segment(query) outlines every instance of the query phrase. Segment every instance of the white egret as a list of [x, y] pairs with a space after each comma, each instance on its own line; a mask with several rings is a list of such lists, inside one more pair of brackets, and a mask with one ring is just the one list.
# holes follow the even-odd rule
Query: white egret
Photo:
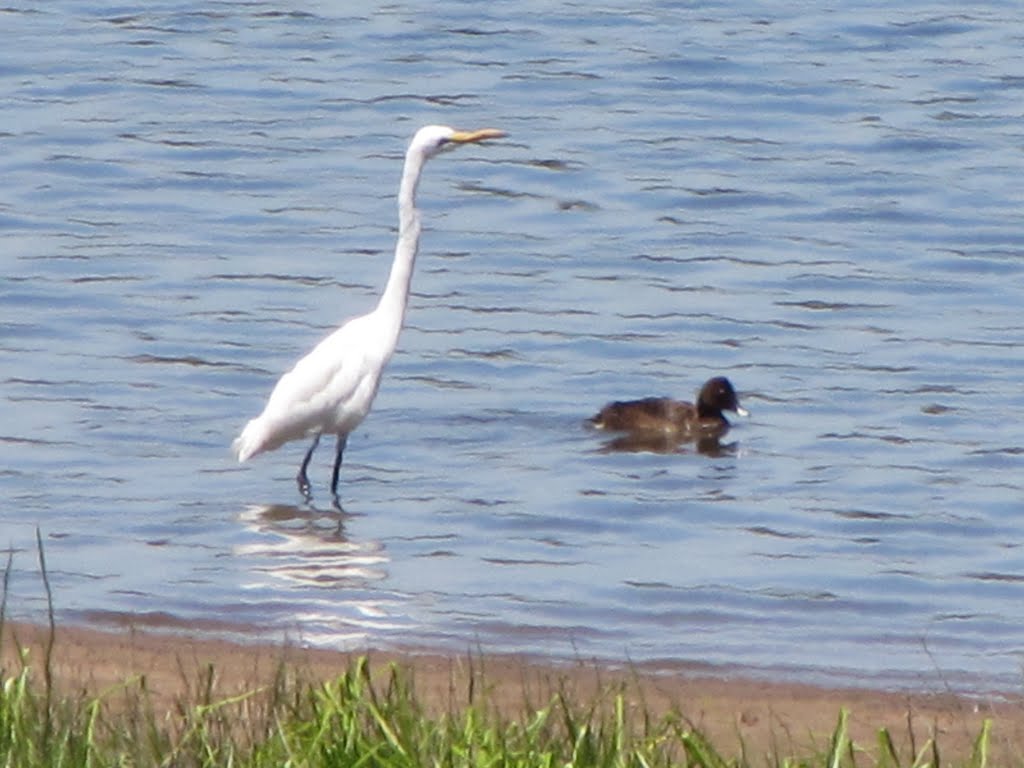
[[326, 433], [335, 435], [337, 440], [331, 487], [334, 504], [340, 506], [337, 491], [342, 458], [348, 436], [365, 418], [377, 393], [382, 372], [395, 350], [407, 305], [411, 279], [421, 233], [420, 213], [415, 206], [417, 188], [425, 162], [443, 149], [505, 136], [505, 132], [494, 129], [463, 131], [437, 125], [422, 127], [411, 140], [406, 153], [398, 197], [399, 231], [394, 257], [387, 283], [376, 307], [369, 313], [350, 319], [322, 341], [277, 382], [262, 413], [248, 422], [231, 446], [240, 463], [260, 453], [273, 450], [290, 441], [312, 437], [312, 444], [305, 455], [296, 478], [300, 492], [309, 501], [311, 497], [307, 468], [321, 436]]

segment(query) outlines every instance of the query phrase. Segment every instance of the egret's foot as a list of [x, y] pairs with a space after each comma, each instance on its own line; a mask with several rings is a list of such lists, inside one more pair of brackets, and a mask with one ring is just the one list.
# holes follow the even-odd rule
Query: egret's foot
[[302, 495], [306, 503], [312, 505], [312, 496], [310, 483], [307, 474], [307, 469], [313, 454], [320, 440], [320, 435], [319, 433], [314, 436], [313, 441], [305, 455], [298, 472], [296, 476], [296, 480], [300, 494]]
[[332, 501], [335, 508], [340, 511], [341, 505], [338, 496], [338, 488], [343, 454], [347, 441], [347, 434], [340, 434], [337, 439], [336, 448], [336, 454], [331, 479], [331, 483], [330, 487], [332, 496]]
[[312, 504], [313, 498], [310, 483], [304, 472], [300, 472], [297, 476], [296, 479], [298, 490], [307, 504]]

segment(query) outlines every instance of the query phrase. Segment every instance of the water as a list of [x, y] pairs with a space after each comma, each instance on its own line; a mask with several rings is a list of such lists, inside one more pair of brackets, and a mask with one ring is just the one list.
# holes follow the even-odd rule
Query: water
[[[475, 648], [743, 670], [772, 677], [900, 686], [1017, 687], [1024, 639], [1022, 304], [1024, 299], [1022, 11], [1012, 3], [806, 6], [800, 3], [589, 5], [382, 4], [354, 14], [329, 5], [175, 2], [136, 8], [88, 3], [13, 4], [4, 9], [0, 309], [2, 534], [13, 555], [7, 612], [28, 619], [46, 615], [34, 540], [40, 530], [59, 620], [196, 629], [341, 647]], [[348, 443], [342, 527], [326, 510], [330, 447], [323, 446], [311, 472], [319, 505], [302, 506], [292, 478], [306, 446], [294, 444], [239, 468], [227, 446], [285, 369], [341, 319], [371, 307], [388, 271], [395, 228], [394, 197], [405, 140], [426, 122], [506, 128], [511, 138], [433, 160], [419, 193], [427, 224], [405, 331], [371, 416]], [[719, 455], [610, 452], [580, 423], [607, 400], [663, 393], [688, 398], [713, 374], [729, 375], [753, 416], [736, 424]]]

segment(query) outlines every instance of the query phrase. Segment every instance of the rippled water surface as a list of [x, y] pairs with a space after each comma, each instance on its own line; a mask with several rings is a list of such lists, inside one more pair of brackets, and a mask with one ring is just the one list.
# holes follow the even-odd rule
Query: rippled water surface
[[[898, 3], [571, 4], [389, 3], [341, 13], [335, 4], [157, 2], [131, 7], [54, 0], [2, 8], [0, 196], [0, 471], [3, 544], [13, 552], [7, 612], [32, 619], [46, 612], [35, 547], [38, 526], [61, 620], [196, 628], [334, 646], [399, 645], [726, 666], [779, 677], [902, 685], [1018, 686], [1024, 639], [1024, 318], [1024, 39], [1024, 12], [1012, 3]], [[427, 223], [405, 329], [372, 414], [350, 440], [343, 476], [344, 520], [328, 514], [329, 446], [313, 462], [317, 506], [302, 505], [292, 478], [306, 446], [296, 443], [239, 467], [227, 447], [285, 369], [341, 319], [371, 308], [387, 274], [395, 232], [394, 195], [406, 139], [427, 122], [506, 128], [511, 137], [434, 159], [419, 192]], [[581, 422], [607, 400], [665, 393], [688, 399], [713, 374], [730, 376], [752, 416], [738, 422], [717, 453], [613, 451]]]

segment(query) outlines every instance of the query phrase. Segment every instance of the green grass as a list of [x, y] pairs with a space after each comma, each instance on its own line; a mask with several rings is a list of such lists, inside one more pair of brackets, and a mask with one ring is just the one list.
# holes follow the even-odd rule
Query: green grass
[[[0, 767], [68, 766], [234, 766], [241, 767], [357, 766], [395, 768], [410, 766], [461, 766], [509, 768], [691, 766], [718, 768], [760, 765], [785, 767], [910, 766], [943, 766], [936, 743], [930, 739], [911, 760], [901, 761], [887, 731], [879, 729], [877, 742], [868, 749], [852, 743], [847, 732], [847, 713], [841, 712], [827, 749], [806, 755], [726, 756], [676, 712], [655, 718], [643, 713], [630, 715], [623, 693], [607, 689], [590, 701], [573, 701], [559, 691], [541, 708], [503, 717], [485, 698], [440, 714], [430, 714], [420, 702], [407, 676], [391, 665], [375, 680], [366, 659], [357, 659], [337, 679], [319, 683], [294, 679], [282, 669], [272, 684], [223, 699], [213, 696], [215, 670], [208, 667], [171, 708], [155, 708], [144, 678], [133, 679], [95, 696], [56, 694], [44, 674], [38, 681], [24, 658], [19, 670], [0, 671]], [[990, 732], [987, 720], [965, 765], [974, 768], [986, 767]]]

